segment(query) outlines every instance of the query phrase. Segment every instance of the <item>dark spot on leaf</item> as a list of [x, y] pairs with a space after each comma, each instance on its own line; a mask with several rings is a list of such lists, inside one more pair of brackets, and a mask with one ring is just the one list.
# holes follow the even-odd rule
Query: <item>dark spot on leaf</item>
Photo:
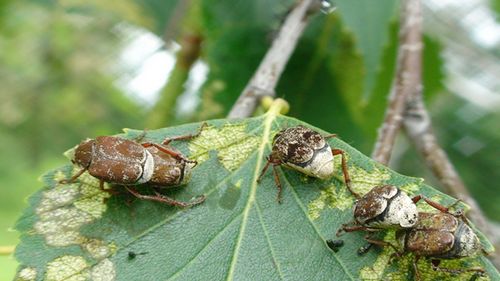
[[219, 206], [223, 208], [228, 210], [232, 210], [236, 205], [241, 195], [241, 189], [235, 186], [236, 185], [231, 185], [231, 186], [227, 188], [225, 192], [222, 195], [219, 200]]

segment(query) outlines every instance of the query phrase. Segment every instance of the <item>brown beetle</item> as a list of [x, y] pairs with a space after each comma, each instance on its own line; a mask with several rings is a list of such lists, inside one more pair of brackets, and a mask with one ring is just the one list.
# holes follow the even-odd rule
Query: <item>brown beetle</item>
[[94, 139], [86, 140], [79, 144], [75, 151], [73, 162], [83, 168], [70, 179], [61, 181], [62, 183], [73, 182], [86, 171], [93, 176], [100, 179], [100, 187], [104, 190], [103, 186], [104, 182], [127, 186], [126, 189], [135, 196], [141, 199], [151, 200], [183, 207], [199, 204], [205, 200], [205, 196], [200, 196], [192, 202], [181, 202], [155, 192], [156, 196], [142, 195], [129, 186], [131, 185], [146, 184], [159, 188], [175, 186], [187, 183], [191, 176], [191, 170], [198, 162], [187, 159], [180, 153], [166, 146], [173, 140], [179, 140], [192, 138], [199, 134], [167, 138], [161, 144], [149, 143], [143, 143], [112, 136], [100, 136]]
[[276, 167], [281, 165], [301, 172], [309, 176], [321, 179], [326, 179], [330, 178], [334, 175], [333, 156], [341, 154], [342, 158], [342, 170], [346, 186], [355, 197], [359, 198], [359, 195], [352, 190], [350, 184], [350, 179], [347, 168], [347, 164], [344, 151], [339, 149], [332, 149], [326, 140], [337, 135], [323, 136], [319, 133], [302, 125], [294, 126], [282, 130], [274, 136], [272, 144], [272, 150], [270, 154], [267, 158], [267, 162], [260, 175], [257, 180], [258, 183], [270, 165], [272, 165], [275, 182], [278, 188], [278, 202], [281, 201], [282, 186], [277, 172]]
[[[443, 206], [420, 195], [411, 198], [403, 191], [397, 187], [392, 185], [384, 185], [374, 187], [367, 193], [356, 201], [354, 205], [353, 212], [354, 221], [343, 225], [337, 232], [338, 237], [344, 232], [367, 231], [373, 233], [385, 229], [405, 229], [413, 227], [417, 222], [418, 213], [416, 203], [423, 199], [430, 205], [439, 210], [444, 210]], [[368, 248], [360, 248], [360, 255], [369, 250], [369, 245]], [[369, 239], [370, 235], [365, 238]]]
[[418, 260], [422, 257], [430, 258], [433, 269], [458, 274], [464, 272], [476, 272], [480, 274], [484, 274], [484, 269], [478, 268], [456, 269], [451, 269], [439, 267], [440, 259], [456, 259], [477, 256], [481, 254], [483, 250], [478, 237], [467, 223], [466, 219], [461, 212], [457, 214], [443, 213], [430, 213], [420, 212], [418, 218], [418, 222], [413, 228], [405, 230], [401, 230], [396, 233], [396, 237], [403, 250], [401, 254], [410, 252], [415, 254], [415, 258], [413, 263], [416, 279], [420, 281], [420, 275], [417, 264]]
[[440, 213], [432, 213], [420, 212], [418, 215], [418, 222], [411, 228], [398, 230], [395, 235], [401, 249], [388, 242], [370, 239], [366, 239], [372, 244], [382, 246], [391, 246], [395, 251], [395, 256], [400, 257], [407, 253], [413, 253], [415, 257], [413, 264], [416, 280], [421, 280], [421, 278], [417, 263], [420, 258], [424, 257], [431, 260], [432, 269], [457, 274], [467, 272], [474, 272], [478, 274], [484, 274], [484, 269], [480, 268], [474, 268], [454, 269], [439, 267], [441, 259], [457, 259], [469, 257], [474, 257], [484, 252], [477, 236], [468, 224], [466, 219], [460, 211], [455, 214], [448, 213], [448, 208], [444, 207]]

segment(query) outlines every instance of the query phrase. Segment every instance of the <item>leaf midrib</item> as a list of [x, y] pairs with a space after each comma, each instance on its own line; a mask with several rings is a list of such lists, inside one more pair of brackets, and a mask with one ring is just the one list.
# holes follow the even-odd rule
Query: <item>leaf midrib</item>
[[234, 271], [237, 263], [239, 252], [243, 238], [246, 227], [249, 214], [255, 198], [257, 186], [257, 179], [259, 175], [265, 148], [270, 136], [270, 132], [273, 122], [276, 117], [278, 113], [270, 110], [265, 116], [264, 125], [261, 143], [258, 150], [258, 155], [252, 180], [252, 183], [248, 199], [243, 212], [243, 216], [238, 235], [237, 242], [234, 249], [229, 271], [226, 280], [233, 280]]

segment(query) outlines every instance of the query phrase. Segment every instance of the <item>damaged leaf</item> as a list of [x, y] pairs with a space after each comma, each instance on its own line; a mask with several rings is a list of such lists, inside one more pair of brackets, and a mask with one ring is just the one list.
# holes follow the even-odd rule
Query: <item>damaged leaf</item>
[[[45, 187], [30, 198], [30, 206], [19, 220], [16, 227], [22, 234], [21, 241], [16, 250], [16, 257], [21, 263], [16, 280], [289, 280], [411, 280], [411, 255], [390, 264], [391, 249], [376, 249], [363, 256], [357, 256], [357, 249], [365, 244], [362, 232], [342, 236], [346, 243], [337, 253], [330, 250], [324, 241], [334, 238], [338, 227], [352, 219], [351, 207], [355, 200], [347, 191], [342, 179], [339, 156], [335, 156], [336, 175], [327, 181], [304, 176], [296, 171], [284, 168], [278, 169], [283, 187], [282, 205], [276, 202], [277, 191], [272, 173], [268, 171], [258, 185], [256, 181], [269, 153], [273, 137], [280, 129], [300, 124], [313, 128], [326, 135], [327, 133], [295, 119], [279, 115], [275, 106], [268, 113], [259, 117], [242, 120], [210, 120], [199, 136], [189, 141], [176, 141], [171, 144], [191, 159], [195, 159], [200, 163], [193, 171], [193, 177], [187, 185], [166, 190], [164, 194], [186, 201], [200, 194], [208, 196], [203, 204], [190, 208], [178, 208], [133, 198], [117, 185], [114, 189], [124, 191], [112, 196], [100, 190], [97, 180], [86, 174], [73, 184], [59, 184], [59, 179], [68, 178], [79, 169], [68, 165], [47, 173], [43, 178]], [[421, 179], [402, 176], [373, 161], [339, 139], [329, 139], [330, 146], [346, 151], [353, 189], [364, 194], [373, 186], [381, 184], [394, 184], [412, 195], [423, 194], [445, 205], [456, 201], [423, 183]], [[196, 132], [201, 124], [190, 124], [146, 132], [144, 141], [161, 142], [164, 138]], [[500, 280], [498, 272], [485, 257], [446, 262], [447, 267], [482, 266], [487, 272], [487, 276], [476, 280]], [[472, 274], [462, 274], [458, 276], [430, 271], [430, 264], [422, 259], [418, 265], [430, 280], [469, 280]], [[121, 136], [132, 140], [143, 131], [128, 130]], [[394, 240], [394, 233], [389, 231], [382, 236], [388, 240]], [[487, 240], [482, 239], [487, 251], [491, 251], [492, 247]], [[139, 186], [140, 192], [151, 192], [147, 186]]]

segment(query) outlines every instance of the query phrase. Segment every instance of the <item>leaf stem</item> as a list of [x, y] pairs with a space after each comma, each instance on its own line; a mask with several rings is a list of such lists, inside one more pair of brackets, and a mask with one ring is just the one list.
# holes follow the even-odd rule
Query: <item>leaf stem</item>
[[273, 99], [270, 97], [265, 97], [261, 100], [263, 105], [267, 110], [267, 112], [275, 115], [288, 113], [289, 109], [289, 105], [287, 101], [281, 98]]
[[0, 256], [4, 256], [9, 255], [13, 253], [15, 249], [15, 246], [8, 245], [10, 246], [0, 246]]
[[228, 114], [228, 118], [232, 119], [239, 118], [243, 118], [251, 116], [257, 106], [259, 99], [264, 96], [268, 96], [275, 97], [275, 89], [281, 75], [290, 57], [296, 46], [299, 39], [308, 23], [310, 13], [320, 9], [313, 9], [313, 3], [318, 2], [317, 0], [300, 0], [291, 11], [283, 23], [278, 34], [271, 45], [256, 71], [244, 89]]

